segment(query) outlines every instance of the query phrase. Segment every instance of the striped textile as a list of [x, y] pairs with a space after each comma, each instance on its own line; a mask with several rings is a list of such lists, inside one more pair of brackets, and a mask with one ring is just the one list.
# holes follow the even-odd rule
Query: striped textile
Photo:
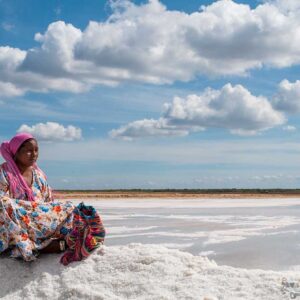
[[95, 208], [91, 206], [87, 206], [82, 202], [74, 209], [73, 214], [73, 225], [72, 229], [65, 239], [68, 246], [68, 250], [64, 254], [61, 259], [61, 263], [64, 265], [67, 265], [73, 261], [80, 261], [85, 258], [88, 257], [93, 250], [99, 247], [103, 244], [105, 235], [105, 230], [101, 219]]

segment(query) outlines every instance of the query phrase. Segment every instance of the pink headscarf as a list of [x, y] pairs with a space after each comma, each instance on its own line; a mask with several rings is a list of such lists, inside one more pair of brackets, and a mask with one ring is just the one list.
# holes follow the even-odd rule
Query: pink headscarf
[[[31, 189], [26, 182], [21, 174], [19, 169], [14, 161], [14, 157], [20, 147], [25, 141], [31, 139], [35, 139], [32, 135], [28, 133], [17, 133], [9, 142], [5, 141], [1, 144], [0, 149], [1, 154], [7, 163], [4, 167], [7, 173], [9, 182], [9, 188], [11, 193], [14, 198], [18, 187], [21, 192], [26, 194], [29, 201], [34, 201], [34, 197], [33, 193]], [[34, 167], [38, 169], [35, 163]]]

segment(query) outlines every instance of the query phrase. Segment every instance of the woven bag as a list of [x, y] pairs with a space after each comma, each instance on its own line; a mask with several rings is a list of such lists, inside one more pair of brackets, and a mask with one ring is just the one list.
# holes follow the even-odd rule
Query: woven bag
[[73, 261], [80, 261], [90, 255], [92, 251], [96, 249], [102, 245], [104, 241], [105, 234], [105, 230], [101, 219], [95, 208], [91, 206], [87, 206], [82, 202], [74, 209], [73, 214], [73, 227], [70, 233], [65, 238], [68, 248], [60, 260], [63, 265], [67, 265]]

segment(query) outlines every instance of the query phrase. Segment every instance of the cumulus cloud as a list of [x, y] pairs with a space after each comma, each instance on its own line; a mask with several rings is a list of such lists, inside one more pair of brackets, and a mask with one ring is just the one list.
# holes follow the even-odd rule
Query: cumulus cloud
[[225, 0], [217, 1], [197, 12], [190, 14], [177, 11], [169, 11], [159, 1], [153, 0], [148, 3], [139, 7], [124, 1], [117, 1], [115, 7], [124, 7], [120, 12], [116, 9], [108, 22], [104, 23], [91, 22], [84, 32], [81, 41], [76, 47], [75, 52], [76, 57], [120, 72], [119, 78], [141, 80], [155, 83], [170, 82], [177, 80], [189, 80], [199, 74], [211, 76], [235, 74], [242, 75], [248, 70], [266, 65], [281, 67], [299, 63], [300, 59], [300, 52], [298, 47], [300, 23], [297, 18], [300, 12], [292, 10], [279, 6], [280, 2], [263, 4], [252, 10], [248, 5], [238, 4], [232, 1]]
[[6, 46], [4, 47], [0, 47], [0, 67], [1, 73], [6, 71], [7, 72], [12, 71], [10, 72], [14, 72], [19, 65], [23, 62], [26, 56], [26, 51], [22, 51], [22, 50]]
[[300, 9], [300, 2], [297, 0], [268, 0], [265, 2], [276, 5], [279, 9], [287, 11], [295, 11]]
[[21, 64], [25, 58], [26, 52], [6, 46], [7, 47], [0, 47], [0, 98], [18, 96], [23, 94], [27, 90], [21, 87], [17, 82], [17, 78], [14, 75], [17, 66]]
[[63, 125], [53, 122], [48, 122], [46, 123], [39, 123], [35, 125], [31, 126], [24, 124], [18, 129], [18, 132], [26, 132], [30, 133], [38, 139], [38, 140], [43, 141], [72, 141], [81, 139], [82, 135], [81, 129], [75, 127], [71, 125], [64, 127]]
[[[0, 47], [0, 83], [11, 84], [20, 92], [33, 91], [46, 92], [50, 90], [81, 92], [96, 84], [114, 85], [126, 81], [135, 81], [157, 84], [172, 83], [177, 80], [188, 81], [199, 75], [211, 76], [244, 75], [252, 69], [267, 66], [279, 68], [300, 64], [300, 8], [298, 0], [285, 0], [269, 1], [252, 9], [247, 5], [235, 3], [231, 0], [220, 0], [189, 14], [179, 11], [169, 10], [157, 0], [151, 0], [147, 3], [138, 5], [126, 0], [111, 1], [112, 13], [106, 21], [102, 22], [91, 21], [84, 31], [62, 21], [51, 23], [45, 33], [37, 33], [34, 38], [42, 45], [26, 51], [7, 47]], [[3, 56], [4, 51], [7, 55]]]
[[[79, 92], [86, 91], [89, 87], [88, 85], [75, 79], [62, 76], [58, 76], [42, 75], [34, 70], [26, 70], [21, 68], [26, 59], [28, 52], [5, 46], [7, 47], [0, 47], [0, 97], [7, 97], [21, 95], [28, 91], [43, 92], [47, 92], [51, 90], [60, 91]], [[45, 66], [43, 62], [39, 62], [43, 66], [51, 73], [51, 63]]]
[[299, 113], [300, 111], [300, 80], [298, 80], [293, 83], [292, 83], [285, 79], [281, 82], [279, 86], [279, 90], [276, 96], [274, 97], [273, 102], [274, 107], [275, 107], [280, 110], [290, 113]]
[[[206, 89], [201, 95], [190, 95], [185, 98], [174, 97], [173, 102], [164, 104], [165, 110], [163, 116], [157, 120], [144, 120], [136, 121], [110, 132], [111, 137], [133, 138], [140, 137], [168, 135], [185, 135], [192, 131], [207, 128], [227, 128], [232, 134], [243, 135], [253, 135], [263, 131], [282, 124], [286, 121], [284, 115], [280, 112], [274, 110], [269, 101], [265, 98], [261, 96], [254, 96], [246, 89], [240, 85], [233, 86], [227, 83], [221, 90]], [[171, 132], [166, 128], [172, 128]]]
[[81, 31], [70, 24], [65, 24], [62, 20], [49, 25], [47, 30], [44, 35], [37, 33], [34, 39], [42, 44], [42, 48], [32, 49], [28, 51], [25, 59], [19, 69], [39, 73], [47, 76], [66, 77], [71, 74], [72, 64], [74, 63], [73, 56], [74, 47], [80, 39], [82, 34]]

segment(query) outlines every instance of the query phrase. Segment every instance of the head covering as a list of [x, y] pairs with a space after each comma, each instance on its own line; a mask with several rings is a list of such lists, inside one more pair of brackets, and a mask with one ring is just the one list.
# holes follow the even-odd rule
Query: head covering
[[[15, 197], [17, 189], [21, 192], [27, 195], [28, 200], [34, 201], [34, 197], [33, 193], [31, 189], [28, 185], [20, 172], [20, 171], [14, 160], [15, 155], [22, 144], [26, 141], [30, 139], [35, 139], [32, 135], [28, 133], [18, 133], [9, 141], [5, 141], [1, 144], [0, 149], [1, 154], [7, 163], [4, 168], [7, 173], [9, 184], [10, 193]], [[35, 168], [39, 168], [35, 165], [34, 166]]]

